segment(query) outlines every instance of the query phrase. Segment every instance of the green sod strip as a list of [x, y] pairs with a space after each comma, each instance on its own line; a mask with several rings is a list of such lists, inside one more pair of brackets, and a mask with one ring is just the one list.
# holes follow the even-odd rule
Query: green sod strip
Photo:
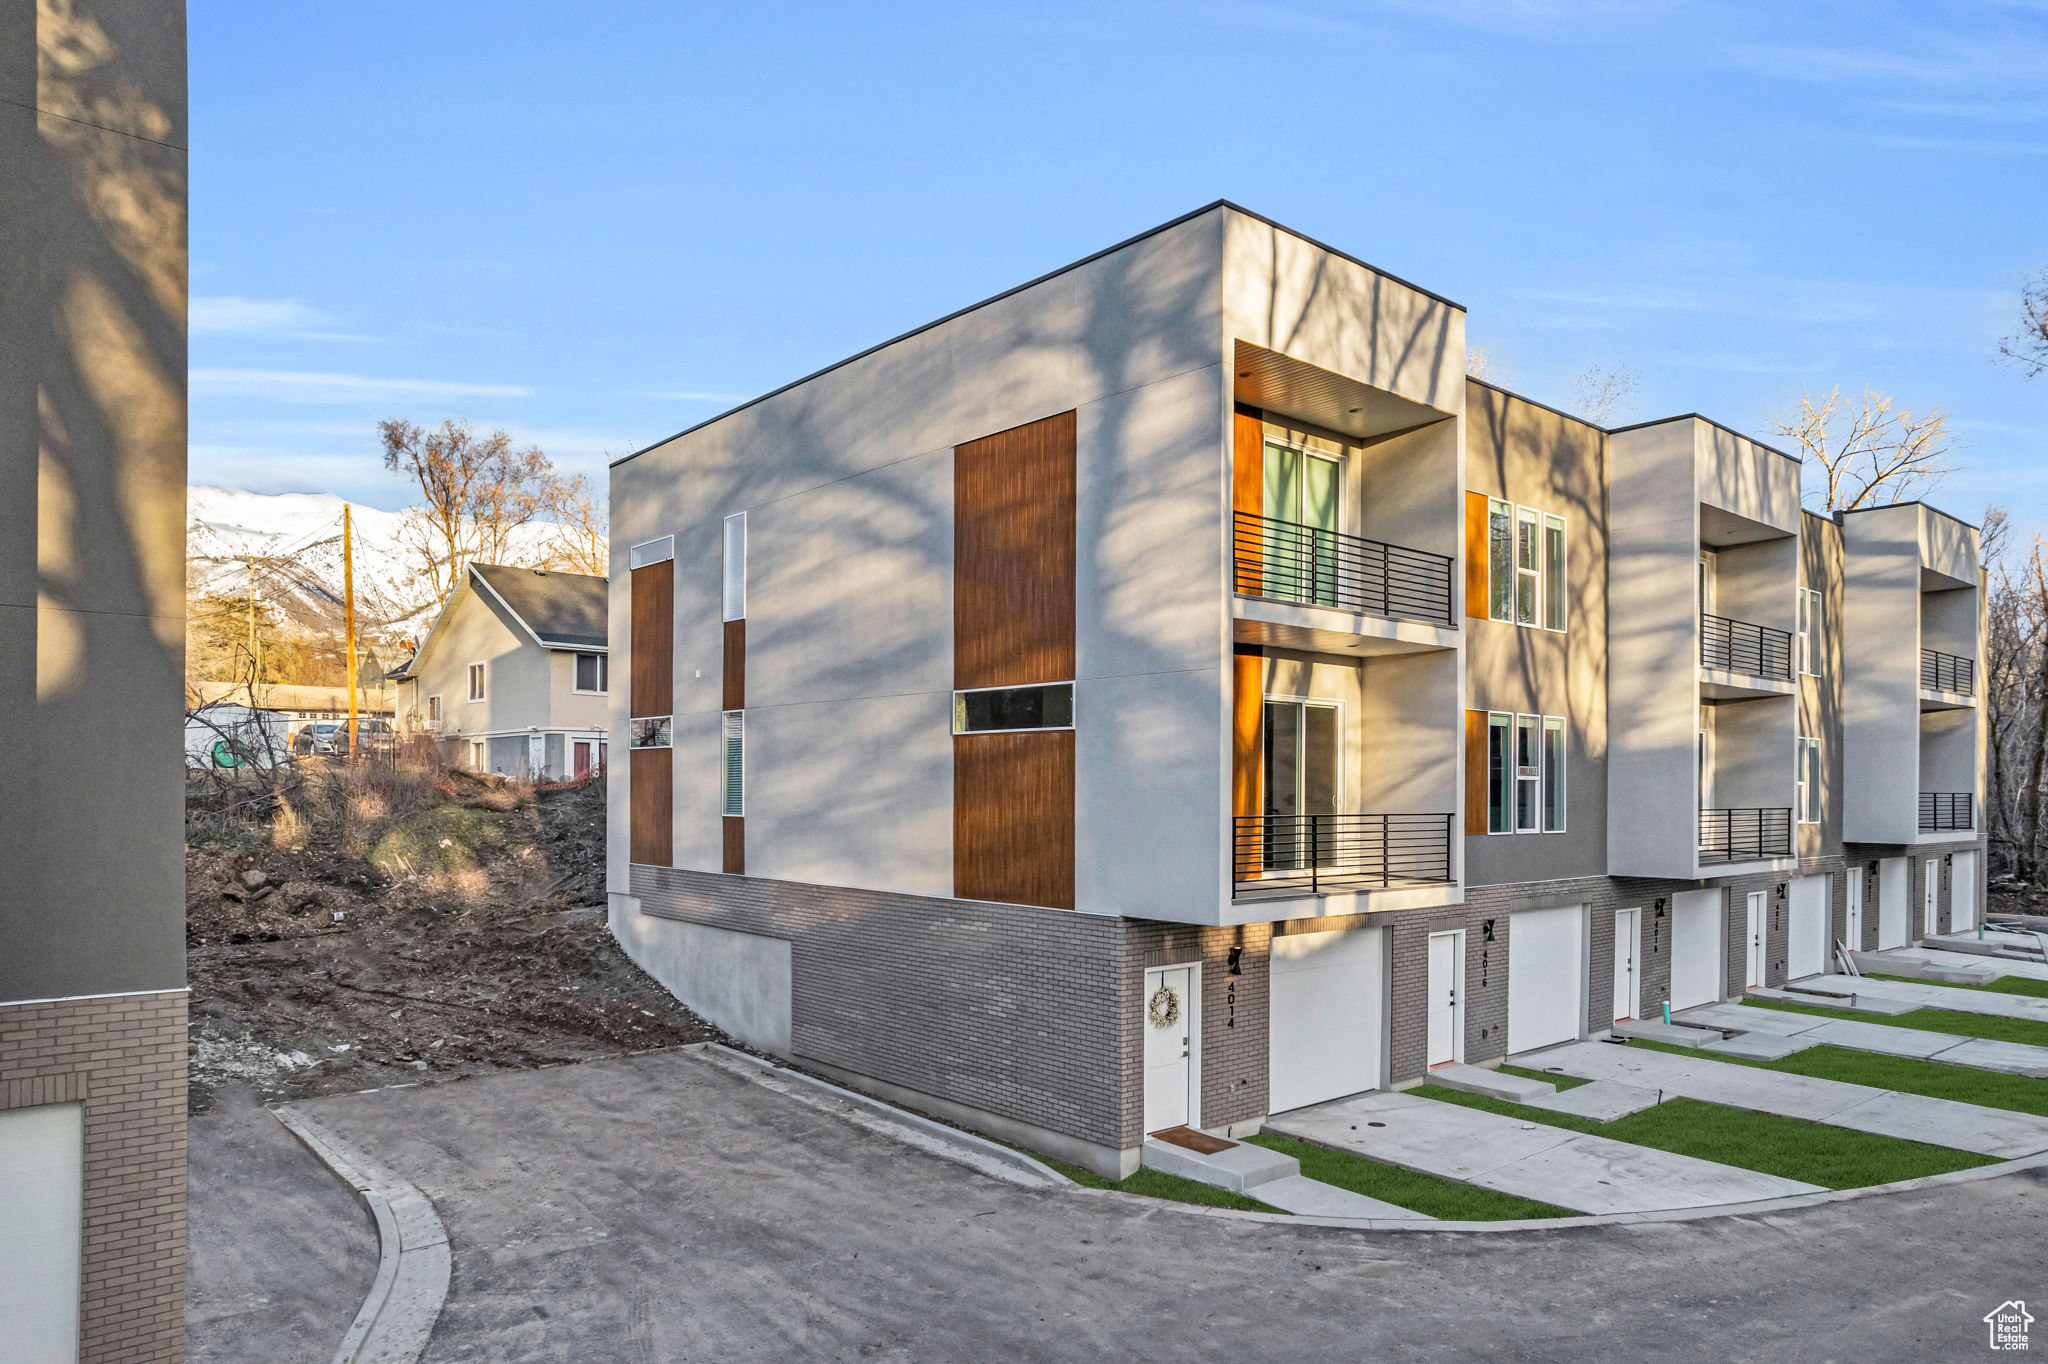
[[1093, 1189], [1105, 1189], [1189, 1203], [1286, 1215], [1285, 1211], [1235, 1193], [1150, 1169], [1141, 1169], [1123, 1181], [1116, 1181], [1082, 1168], [1021, 1147], [1010, 1146], [1050, 1167], [1079, 1185]]
[[2017, 995], [2048, 998], [2048, 981], [2019, 976], [2007, 976], [1988, 984], [1962, 984], [1926, 981], [1878, 973], [1868, 973], [1862, 978], [1920, 985], [1930, 985], [1945, 989], [1972, 990]]
[[[2048, 1116], [2048, 1083], [2028, 1077], [1979, 1070], [1932, 1061], [1855, 1051], [1822, 1044], [1775, 1061], [1759, 1062], [1719, 1053], [1708, 1053], [1716, 1062], [1750, 1066], [2025, 1113]], [[1698, 1057], [1704, 1053], [1635, 1038], [1629, 1045]]]
[[1497, 1067], [1503, 1073], [1553, 1083], [1560, 1093], [1591, 1082], [1584, 1079], [1546, 1071], [1542, 1071], [1505, 1065]]
[[1459, 1221], [1497, 1221], [1580, 1216], [1576, 1212], [1424, 1173], [1415, 1172], [1310, 1143], [1271, 1134], [1262, 1134], [1246, 1139], [1251, 1143], [1297, 1158], [1306, 1177], [1440, 1219]]
[[1857, 1188], [1990, 1164], [1992, 1159], [1951, 1149], [1676, 1097], [1610, 1123], [1599, 1123], [1427, 1084], [1411, 1092], [1447, 1102], [1834, 1189]]
[[1882, 1024], [1958, 1036], [2048, 1046], [2048, 1021], [1968, 1014], [1925, 1007], [1902, 1015], [1880, 1015], [1771, 1000], [1748, 999], [1744, 1007], [1757, 1007], [1834, 1019]]

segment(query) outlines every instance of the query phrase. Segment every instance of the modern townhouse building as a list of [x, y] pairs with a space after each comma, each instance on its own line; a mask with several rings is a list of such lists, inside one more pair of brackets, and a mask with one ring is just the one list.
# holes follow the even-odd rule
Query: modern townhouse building
[[1801, 511], [1798, 461], [1695, 415], [1610, 432], [1467, 376], [1462, 308], [1236, 206], [1219, 203], [800, 380], [614, 465], [612, 636], [628, 684], [614, 691], [610, 918], [619, 941], [662, 982], [743, 1040], [861, 1088], [1114, 1175], [1136, 1167], [1145, 1133], [1180, 1124], [1243, 1134], [1273, 1113], [1607, 1030], [1615, 1022], [1824, 969], [1837, 943], [1874, 947], [1908, 904], [1913, 935], [1971, 922], [1979, 899], [1979, 721], [1967, 675], [1981, 606], [1973, 531], [1918, 507], [1823, 517]]

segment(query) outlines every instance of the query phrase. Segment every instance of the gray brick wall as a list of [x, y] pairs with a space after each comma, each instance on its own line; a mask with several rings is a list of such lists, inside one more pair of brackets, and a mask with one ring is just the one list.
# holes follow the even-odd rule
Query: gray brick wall
[[0, 1006], [0, 1109], [68, 1101], [84, 1105], [84, 1198], [80, 1360], [88, 1364], [167, 1364], [184, 1359], [184, 1300], [187, 995], [176, 991]]

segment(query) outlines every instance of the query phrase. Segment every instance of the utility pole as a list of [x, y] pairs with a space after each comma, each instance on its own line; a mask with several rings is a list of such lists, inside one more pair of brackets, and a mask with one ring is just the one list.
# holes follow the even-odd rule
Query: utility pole
[[260, 660], [258, 654], [256, 619], [256, 557], [252, 554], [246, 556], [249, 572], [249, 586], [247, 620], [248, 632], [248, 650], [251, 662], [251, 672], [249, 696], [249, 703], [253, 709], [256, 703], [256, 688], [261, 678]]
[[348, 694], [348, 756], [350, 761], [357, 759], [361, 738], [358, 728], [357, 671], [352, 556], [352, 519], [350, 506], [344, 503], [343, 526], [344, 593], [344, 618], [346, 661], [346, 683]]

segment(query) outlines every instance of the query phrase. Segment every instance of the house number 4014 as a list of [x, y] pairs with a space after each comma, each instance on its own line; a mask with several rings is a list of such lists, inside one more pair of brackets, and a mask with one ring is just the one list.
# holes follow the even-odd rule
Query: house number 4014
[[1235, 1024], [1236, 990], [1236, 982], [1233, 978], [1226, 983], [1226, 1028], [1234, 1028]]

